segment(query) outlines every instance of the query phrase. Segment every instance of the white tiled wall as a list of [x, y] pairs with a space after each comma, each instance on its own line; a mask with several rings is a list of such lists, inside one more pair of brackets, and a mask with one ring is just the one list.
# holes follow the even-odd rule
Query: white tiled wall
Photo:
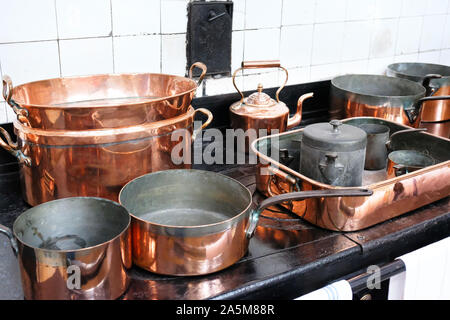
[[[234, 0], [232, 47], [232, 70], [238, 69], [241, 60], [279, 59], [289, 71], [289, 84], [320, 80], [346, 73], [383, 73], [388, 63], [404, 61], [417, 61], [450, 64], [450, 0]], [[97, 73], [158, 72], [185, 75], [186, 51], [187, 0], [0, 0], [0, 73], [10, 75], [15, 84], [54, 77]], [[262, 82], [265, 87], [276, 86], [283, 80], [284, 74], [274, 68], [257, 71], [247, 71], [237, 77], [237, 85], [247, 90], [256, 88], [258, 82]], [[209, 95], [235, 91], [230, 78], [206, 79], [199, 93]], [[0, 123], [11, 121], [13, 114], [0, 97]]]

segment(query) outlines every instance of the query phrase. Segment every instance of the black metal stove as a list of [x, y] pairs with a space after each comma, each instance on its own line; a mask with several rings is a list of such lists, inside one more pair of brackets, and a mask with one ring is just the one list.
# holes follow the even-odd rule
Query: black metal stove
[[[131, 271], [132, 283], [122, 299], [292, 299], [339, 279], [350, 279], [357, 300], [368, 292], [364, 285], [366, 267], [375, 264], [382, 266], [382, 279], [388, 279], [389, 276], [402, 271], [402, 265], [396, 262], [392, 263], [396, 257], [446, 237], [450, 235], [450, 197], [425, 207], [362, 231], [348, 233], [334, 232], [318, 228], [306, 222], [281, 207], [272, 207], [263, 212], [254, 237], [251, 241], [247, 255], [230, 268], [210, 275], [194, 277], [173, 277], [156, 275], [135, 267]], [[316, 99], [312, 99], [305, 104], [302, 125], [327, 120], [327, 108], [329, 81], [319, 82], [286, 87], [280, 99], [293, 109], [297, 98], [304, 93], [314, 91]], [[6, 181], [0, 173], [0, 222], [10, 227], [15, 218], [29, 207], [22, 201], [17, 182], [17, 173], [14, 179]], [[18, 276], [18, 266], [9, 250], [6, 238], [0, 235], [0, 281], [4, 284], [0, 288], [0, 297], [20, 298], [20, 282]], [[240, 98], [236, 93], [195, 99], [193, 103], [195, 107], [206, 107], [213, 111], [215, 120], [213, 126], [224, 129], [228, 124], [228, 106]], [[255, 190], [254, 165], [214, 165], [196, 165], [195, 168], [220, 172], [239, 180], [254, 193], [254, 203], [260, 201], [263, 197]], [[370, 292], [373, 298], [385, 298], [387, 281], [383, 281], [382, 290], [374, 290]], [[267, 90], [269, 94], [273, 94], [276, 88]]]

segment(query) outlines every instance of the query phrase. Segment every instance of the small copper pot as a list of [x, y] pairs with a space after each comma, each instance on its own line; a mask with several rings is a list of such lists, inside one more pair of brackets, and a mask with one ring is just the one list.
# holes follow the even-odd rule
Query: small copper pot
[[[245, 151], [248, 152], [250, 143], [262, 134], [261, 129], [266, 130], [268, 135], [288, 130], [300, 124], [302, 117], [302, 105], [303, 101], [313, 96], [313, 93], [304, 94], [298, 100], [296, 113], [291, 117], [289, 117], [289, 109], [284, 102], [279, 101], [279, 94], [286, 84], [288, 79], [288, 72], [285, 68], [281, 66], [279, 61], [243, 61], [241, 67], [234, 72], [233, 77], [233, 85], [241, 96], [241, 99], [230, 106], [230, 111], [231, 127], [234, 129], [241, 129], [246, 132], [249, 129], [254, 129], [255, 133], [248, 132], [249, 142], [245, 144]], [[259, 84], [256, 92], [246, 98], [236, 85], [235, 80], [236, 74], [240, 71], [246, 69], [257, 69], [259, 68], [280, 68], [285, 72], [286, 78], [283, 84], [276, 92], [276, 100], [270, 98], [270, 96], [263, 92], [263, 85]], [[276, 130], [279, 132], [272, 132]]]
[[430, 156], [421, 152], [414, 150], [397, 150], [392, 152], [388, 154], [387, 175], [388, 179], [394, 178], [401, 175], [416, 171], [435, 164], [435, 160]]
[[18, 259], [21, 275], [24, 295], [26, 299], [53, 300], [117, 299], [127, 290], [130, 280], [127, 274], [132, 265], [130, 227], [130, 217], [126, 209], [115, 202], [106, 199], [83, 197], [75, 197], [57, 200], [45, 203], [30, 209], [21, 214], [14, 223], [12, 230], [0, 224], [0, 232], [9, 237], [13, 250]]

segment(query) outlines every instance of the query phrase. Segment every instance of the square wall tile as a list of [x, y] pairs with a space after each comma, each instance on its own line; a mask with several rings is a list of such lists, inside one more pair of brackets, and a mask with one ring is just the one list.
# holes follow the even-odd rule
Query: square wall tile
[[282, 1], [280, 0], [246, 0], [246, 22], [245, 29], [268, 28], [279, 27], [281, 24], [281, 15], [282, 9], [281, 5]]
[[111, 73], [113, 72], [113, 61], [112, 38], [106, 38], [79, 39], [73, 40], [61, 40], [60, 43], [61, 71], [63, 76], [84, 75]]
[[410, 17], [408, 18], [402, 18], [399, 20], [398, 31], [397, 43], [396, 48], [396, 54], [402, 54], [414, 52], [417, 52], [419, 48], [422, 26], [423, 17]]
[[241, 66], [241, 63], [244, 59], [244, 31], [233, 31], [232, 34], [232, 42], [231, 71], [232, 73]]
[[4, 44], [0, 45], [0, 58], [2, 69], [2, 74], [10, 76], [14, 85], [16, 85], [32, 81], [41, 80], [58, 77], [60, 76], [59, 58], [57, 41], [45, 41], [43, 42], [34, 42], [24, 43]]
[[57, 34], [54, 0], [44, 0], [40, 1], [30, 0], [16, 0], [12, 1], [2, 1], [1, 6], [0, 31], [0, 43], [11, 42], [44, 40], [57, 39]]
[[364, 59], [368, 59], [370, 47], [370, 43], [371, 21], [355, 21], [353, 22], [346, 22], [345, 25], [344, 40], [343, 45], [342, 60], [346, 61]]
[[394, 57], [383, 57], [385, 58], [380, 58], [370, 59], [368, 65], [368, 73], [371, 74], [376, 74], [385, 75], [387, 66], [390, 64], [395, 62], [395, 61]]
[[374, 15], [375, 20], [376, 19], [389, 18], [399, 17], [401, 13], [402, 4], [402, 0], [376, 0]]
[[425, 16], [423, 19], [422, 35], [419, 49], [421, 51], [425, 51], [437, 49], [440, 49], [442, 43], [444, 31], [446, 20], [446, 15], [435, 15], [433, 16]]
[[[205, 81], [206, 95], [208, 96], [229, 93], [235, 93], [236, 91], [232, 82], [232, 78], [230, 77], [222, 77], [224, 78], [213, 79], [215, 78], [208, 79]], [[242, 77], [236, 77], [236, 84], [242, 91]]]
[[187, 29], [187, 1], [181, 0], [161, 0], [161, 31], [163, 34], [172, 33], [186, 33]]
[[446, 16], [446, 19], [444, 33], [443, 39], [442, 48], [450, 48], [450, 14]]
[[[335, 62], [339, 62], [341, 59], [343, 45], [344, 33], [344, 28], [345, 24], [343, 23], [316, 24], [314, 27], [313, 40], [312, 65], [325, 64]], [[311, 69], [311, 78], [313, 75], [313, 69]]]
[[316, 0], [315, 19], [314, 21], [318, 23], [333, 22], [344, 21], [346, 17], [346, 1], [326, 0]]
[[186, 75], [186, 35], [184, 34], [180, 34], [178, 35], [162, 35], [162, 73], [184, 76]]
[[427, 6], [427, 2], [423, 0], [403, 0], [401, 15], [402, 16], [418, 16], [423, 15], [425, 11]]
[[289, 74], [289, 79], [287, 85], [297, 84], [309, 82], [310, 80], [310, 75], [311, 69], [308, 65], [307, 67], [303, 67], [290, 69], [288, 70]]
[[111, 3], [112, 7], [113, 27], [113, 35], [127, 35], [150, 34], [160, 33], [160, 0], [112, 0]]
[[244, 60], [274, 60], [279, 59], [279, 51], [280, 29], [262, 29], [258, 30], [253, 30], [245, 31], [244, 50]]
[[433, 15], [446, 13], [445, 7], [446, 8], [448, 8], [449, 2], [449, 0], [427, 0], [426, 3], [426, 7], [425, 14], [428, 15]]
[[311, 66], [311, 74], [310, 79], [311, 81], [315, 81], [326, 80], [331, 79], [341, 74], [341, 64], [339, 63], [331, 63], [333, 64], [328, 64], [315, 66]]
[[272, 71], [256, 74], [248, 74], [243, 77], [243, 87], [244, 91], [257, 91], [258, 84], [262, 84], [264, 89], [275, 87], [280, 87], [282, 83], [280, 82], [284, 82], [285, 76], [284, 71], [280, 79], [278, 70], [274, 69], [266, 69]]
[[450, 65], [450, 49], [445, 49], [447, 50], [441, 50], [440, 59], [440, 64], [449, 65]]
[[368, 60], [357, 60], [359, 61], [342, 62], [340, 66], [340, 73], [343, 74], [367, 74], [368, 64]]
[[64, 39], [102, 36], [106, 36], [111, 34], [112, 27], [111, 22], [111, 14], [110, 1], [106, 0], [56, 0], [56, 7], [59, 39]]
[[233, 25], [232, 28], [234, 30], [244, 30], [245, 28], [245, 16], [246, 0], [234, 0], [233, 3], [233, 16], [232, 20]]
[[389, 19], [385, 20], [378, 20], [374, 21], [373, 26], [371, 40], [370, 58], [378, 58], [390, 56], [394, 56], [395, 51], [395, 47], [397, 32], [398, 23], [397, 19]]
[[418, 58], [418, 62], [429, 63], [437, 63], [437, 65], [440, 61], [440, 57], [441, 53], [440, 50], [435, 50], [437, 51], [420, 52]]
[[144, 36], [133, 36], [115, 37], [113, 41], [114, 53], [114, 73], [130, 73], [134, 72], [141, 73], [145, 72], [160, 73], [161, 40], [161, 35], [148, 35]]
[[414, 54], [409, 54], [399, 55], [395, 56], [395, 62], [417, 62], [418, 58], [418, 53], [412, 53]]
[[291, 25], [306, 24], [310, 24], [314, 22], [315, 7], [316, 1], [314, 0], [283, 0], [282, 17], [282, 25]]
[[283, 66], [289, 68], [301, 66], [306, 66], [310, 65], [312, 48], [313, 25], [306, 25], [302, 26], [290, 26], [281, 28], [280, 53], [280, 59]]
[[371, 19], [373, 14], [375, 10], [375, 4], [376, 4], [375, 0], [368, 0], [364, 1], [358, 0], [348, 0], [347, 3], [347, 8], [346, 19], [351, 21], [352, 20], [366, 20]]

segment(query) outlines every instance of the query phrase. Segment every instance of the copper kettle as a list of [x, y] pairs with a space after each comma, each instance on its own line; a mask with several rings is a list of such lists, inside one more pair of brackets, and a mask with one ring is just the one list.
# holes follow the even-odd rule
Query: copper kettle
[[[280, 61], [275, 60], [273, 61], [243, 61], [240, 68], [235, 71], [232, 78], [234, 86], [241, 96], [241, 99], [230, 106], [230, 113], [231, 127], [234, 129], [241, 129], [247, 133], [249, 143], [245, 142], [245, 152], [248, 152], [251, 142], [265, 133], [268, 135], [283, 132], [300, 124], [302, 117], [302, 105], [303, 101], [313, 96], [313, 93], [308, 93], [301, 96], [298, 100], [296, 113], [291, 117], [289, 117], [289, 109], [286, 104], [279, 100], [279, 94], [286, 84], [288, 79], [288, 71], [280, 65]], [[235, 80], [236, 74], [240, 71], [246, 69], [257, 69], [259, 68], [279, 68], [285, 71], [286, 77], [285, 81], [276, 92], [276, 100], [272, 99], [268, 94], [264, 93], [262, 84], [258, 85], [257, 91], [246, 98], [236, 85]], [[247, 129], [255, 129], [249, 131]], [[261, 130], [267, 130], [266, 132]]]

